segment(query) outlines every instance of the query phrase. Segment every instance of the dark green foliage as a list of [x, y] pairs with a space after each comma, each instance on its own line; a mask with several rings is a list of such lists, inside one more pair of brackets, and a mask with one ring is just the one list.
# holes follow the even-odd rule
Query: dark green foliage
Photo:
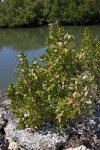
[[0, 26], [6, 26], [11, 27], [29, 25], [40, 25], [44, 23], [45, 22], [51, 22], [57, 20], [61, 21], [60, 22], [76, 24], [88, 24], [100, 22], [100, 1], [98, 0], [43, 0], [5, 0], [4, 2], [0, 2]]

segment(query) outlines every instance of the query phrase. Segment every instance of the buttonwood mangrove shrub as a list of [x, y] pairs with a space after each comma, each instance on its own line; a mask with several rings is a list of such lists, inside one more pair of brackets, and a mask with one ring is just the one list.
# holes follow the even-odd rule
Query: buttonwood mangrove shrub
[[89, 71], [89, 73], [90, 71], [93, 77], [94, 75], [94, 79], [97, 86], [97, 94], [99, 97], [100, 93], [100, 43], [97, 39], [93, 40], [95, 39], [92, 39], [92, 35], [88, 29], [86, 27], [86, 30], [84, 34], [84, 39], [82, 41], [81, 51], [80, 56], [81, 54], [81, 60], [84, 64], [84, 66], [87, 66]]
[[[15, 85], [10, 85], [7, 93], [8, 97], [12, 99], [12, 104], [13, 112], [19, 119], [18, 127], [22, 129], [22, 128], [31, 127], [34, 129], [38, 129], [40, 127], [44, 125], [48, 122], [54, 124], [57, 129], [64, 127], [66, 127], [71, 120], [75, 119], [80, 116], [84, 116], [86, 114], [92, 114], [93, 101], [92, 98], [96, 95], [97, 89], [97, 78], [99, 78], [98, 73], [100, 73], [98, 60], [100, 56], [100, 45], [97, 40], [91, 41], [90, 39], [90, 35], [86, 29], [85, 36], [83, 40], [82, 49], [80, 53], [75, 50], [73, 40], [73, 36], [68, 34], [64, 35], [64, 29], [57, 24], [59, 23], [53, 23], [55, 24], [50, 24], [50, 28], [49, 37], [47, 41], [47, 45], [46, 54], [41, 55], [38, 61], [36, 59], [32, 60], [30, 65], [26, 57], [26, 54], [22, 53], [19, 55], [17, 57], [18, 64], [15, 71], [16, 72], [17, 84]], [[39, 63], [40, 59], [46, 65], [42, 66]], [[96, 55], [92, 54], [92, 50], [94, 54], [97, 51]], [[92, 42], [92, 47], [91, 45]]]

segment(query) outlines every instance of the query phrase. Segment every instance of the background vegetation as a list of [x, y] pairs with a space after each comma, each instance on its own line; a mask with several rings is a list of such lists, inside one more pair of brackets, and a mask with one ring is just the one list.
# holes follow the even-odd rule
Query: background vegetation
[[29, 25], [27, 26], [39, 25], [54, 21], [58, 19], [58, 20], [64, 24], [68, 23], [71, 24], [91, 24], [100, 22], [100, 1], [98, 0], [56, 0], [5, 0], [2, 2], [0, 2], [0, 26], [5, 26], [12, 27], [19, 26], [17, 27]]

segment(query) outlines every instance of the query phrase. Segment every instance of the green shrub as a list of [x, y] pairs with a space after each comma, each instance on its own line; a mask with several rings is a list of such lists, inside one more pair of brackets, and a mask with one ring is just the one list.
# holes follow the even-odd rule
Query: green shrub
[[[92, 76], [91, 66], [88, 65], [89, 69], [86, 70], [86, 66], [85, 59], [86, 48], [79, 53], [74, 49], [73, 36], [67, 34], [65, 35], [62, 27], [59, 27], [58, 23], [50, 24], [50, 28], [49, 37], [47, 41], [47, 45], [46, 54], [41, 55], [39, 61], [33, 60], [31, 65], [30, 65], [24, 53], [21, 53], [18, 57], [17, 55], [18, 64], [16, 67], [17, 85], [10, 85], [7, 93], [8, 97], [12, 99], [12, 106], [14, 114], [19, 118], [18, 128], [32, 127], [33, 129], [37, 129], [42, 126], [49, 122], [54, 124], [58, 129], [67, 126], [69, 121], [78, 117], [83, 116], [88, 113], [90, 114], [94, 111], [92, 109], [93, 105], [92, 98], [97, 88], [94, 78], [95, 78], [94, 73]], [[39, 63], [40, 59], [46, 65], [42, 66]], [[87, 39], [88, 35], [86, 30], [85, 35]], [[83, 41], [83, 47], [85, 47], [86, 43]], [[87, 43], [87, 48], [91, 46]], [[100, 51], [100, 46], [98, 48]], [[89, 63], [91, 60], [89, 58]]]
[[99, 43], [97, 39], [93, 40], [95, 39], [92, 39], [92, 35], [91, 35], [89, 30], [86, 28], [86, 30], [84, 34], [84, 39], [82, 41], [81, 52], [80, 54], [82, 57], [81, 61], [84, 63], [84, 66], [87, 66], [89, 71], [89, 73], [90, 71], [93, 77], [94, 75], [94, 80], [97, 86], [97, 95], [100, 95], [100, 41]]

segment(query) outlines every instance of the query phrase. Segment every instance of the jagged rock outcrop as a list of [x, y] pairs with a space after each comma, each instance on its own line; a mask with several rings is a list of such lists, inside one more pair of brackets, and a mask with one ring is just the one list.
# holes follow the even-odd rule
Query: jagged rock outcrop
[[71, 150], [73, 149], [71, 148], [76, 148], [72, 150], [98, 150], [100, 149], [100, 106], [98, 106], [94, 105], [94, 116], [90, 116], [88, 115], [85, 117], [81, 117], [77, 120], [70, 123], [70, 127], [68, 129], [62, 130], [58, 133], [56, 133], [54, 128], [53, 125], [47, 124], [40, 130], [36, 131], [32, 131], [32, 129], [28, 128], [24, 130], [18, 130], [17, 128], [17, 124], [18, 120], [14, 114], [13, 113], [11, 107], [11, 100], [7, 98], [5, 94], [6, 90], [2, 91], [0, 91], [0, 150], [48, 150]]

